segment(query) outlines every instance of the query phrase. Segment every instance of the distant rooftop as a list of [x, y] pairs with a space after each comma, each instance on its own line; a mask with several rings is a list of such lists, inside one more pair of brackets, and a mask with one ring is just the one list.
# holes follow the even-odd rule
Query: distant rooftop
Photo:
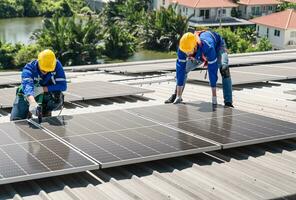
[[293, 9], [287, 9], [287, 10], [280, 12], [274, 13], [269, 15], [256, 18], [250, 20], [251, 22], [262, 25], [269, 26], [282, 29], [296, 29], [296, 11]]
[[248, 5], [275, 5], [280, 4], [280, 2], [276, 0], [241, 0], [237, 3], [239, 4]]
[[228, 8], [233, 7], [237, 7], [238, 5], [228, 0], [193, 0], [175, 0], [172, 2], [185, 6], [193, 8], [219, 8], [223, 7]]

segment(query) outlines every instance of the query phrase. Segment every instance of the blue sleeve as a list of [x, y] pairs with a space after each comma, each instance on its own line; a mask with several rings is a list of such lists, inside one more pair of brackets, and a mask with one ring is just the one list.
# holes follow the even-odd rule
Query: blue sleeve
[[184, 86], [185, 77], [186, 73], [186, 69], [187, 55], [183, 52], [178, 49], [178, 57], [176, 63], [176, 72], [177, 86]]
[[22, 76], [22, 83], [21, 81], [22, 86], [22, 90], [23, 90], [25, 96], [34, 96], [34, 78], [32, 70], [33, 67], [31, 63], [28, 64], [27, 63], [22, 72], [21, 78]]
[[48, 90], [49, 92], [58, 91], [66, 91], [67, 89], [67, 85], [65, 73], [63, 69], [62, 64], [58, 61], [57, 60], [57, 65], [55, 70], [56, 74], [55, 79], [56, 84], [48, 86]]
[[217, 74], [218, 70], [217, 56], [216, 51], [214, 47], [206, 43], [205, 42], [204, 49], [204, 54], [206, 57], [208, 61], [208, 69], [210, 85], [212, 87], [216, 87], [216, 85], [218, 78]]

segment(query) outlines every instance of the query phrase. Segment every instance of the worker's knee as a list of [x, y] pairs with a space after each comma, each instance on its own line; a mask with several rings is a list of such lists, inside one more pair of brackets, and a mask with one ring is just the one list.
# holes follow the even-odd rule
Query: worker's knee
[[223, 78], [227, 78], [231, 77], [229, 67], [227, 66], [222, 66], [220, 69], [220, 73], [222, 77]]

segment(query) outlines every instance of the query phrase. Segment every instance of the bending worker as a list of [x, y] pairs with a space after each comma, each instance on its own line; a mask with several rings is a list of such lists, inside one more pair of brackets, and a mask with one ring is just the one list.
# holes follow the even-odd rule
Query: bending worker
[[61, 63], [57, 60], [53, 51], [49, 50], [45, 50], [38, 54], [38, 59], [31, 62], [25, 65], [22, 72], [22, 80], [21, 84], [17, 90], [16, 98], [12, 108], [10, 120], [16, 120], [25, 119], [33, 115], [37, 115], [38, 110], [42, 110], [43, 116], [51, 116], [51, 111], [59, 109], [63, 106], [64, 101], [64, 97], [61, 91], [65, 91], [67, 88], [66, 77]]
[[208, 67], [209, 80], [212, 91], [212, 101], [213, 105], [217, 105], [216, 85], [218, 78], [217, 74], [219, 68], [222, 78], [224, 101], [225, 107], [233, 107], [232, 102], [232, 86], [230, 73], [228, 65], [228, 56], [225, 43], [222, 37], [218, 33], [210, 31], [201, 31], [199, 32], [195, 32], [194, 34], [189, 32], [184, 34], [181, 38], [179, 43], [178, 56], [176, 64], [176, 79], [177, 85], [174, 94], [164, 103], [173, 103], [177, 104], [182, 102], [182, 95], [186, 81], [188, 73], [198, 67], [200, 63], [204, 62]]

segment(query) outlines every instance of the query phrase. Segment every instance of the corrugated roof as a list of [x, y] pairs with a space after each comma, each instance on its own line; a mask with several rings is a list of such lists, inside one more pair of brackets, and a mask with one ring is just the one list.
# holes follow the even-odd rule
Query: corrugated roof
[[286, 10], [281, 12], [275, 13], [265, 16], [263, 16], [250, 20], [251, 22], [262, 25], [274, 27], [282, 29], [296, 29], [296, 10], [292, 9], [288, 9]]
[[[126, 200], [133, 199], [187, 199], [211, 199], [215, 200], [222, 199], [228, 200], [245, 199], [296, 199], [296, 139], [280, 141], [232, 149], [200, 154], [189, 156], [131, 165], [107, 169], [55, 177], [0, 186], [0, 199], [52, 199], [66, 199], [104, 199], [113, 200], [122, 199]], [[143, 88], [155, 90], [155, 93], [147, 94], [143, 97], [137, 96], [80, 102], [67, 107], [63, 110], [63, 114], [72, 115], [76, 114], [124, 108], [139, 107], [163, 104], [163, 101], [174, 91], [175, 83], [168, 80], [173, 77], [169, 74], [165, 75], [129, 76], [93, 72], [91, 73], [82, 73], [72, 80], [76, 82], [90, 80], [114, 81], [129, 84], [135, 84]], [[288, 121], [296, 122], [296, 96], [284, 93], [285, 90], [296, 89], [296, 81], [260, 83], [234, 87], [234, 106], [238, 109]], [[184, 94], [184, 101], [210, 101], [210, 87], [198, 83], [192, 82], [187, 84]], [[222, 104], [222, 89], [218, 87], [218, 101]], [[0, 120], [6, 117], [0, 117]]]
[[280, 4], [280, 2], [276, 0], [239, 0], [238, 3], [238, 4], [249, 5], [275, 5]]

